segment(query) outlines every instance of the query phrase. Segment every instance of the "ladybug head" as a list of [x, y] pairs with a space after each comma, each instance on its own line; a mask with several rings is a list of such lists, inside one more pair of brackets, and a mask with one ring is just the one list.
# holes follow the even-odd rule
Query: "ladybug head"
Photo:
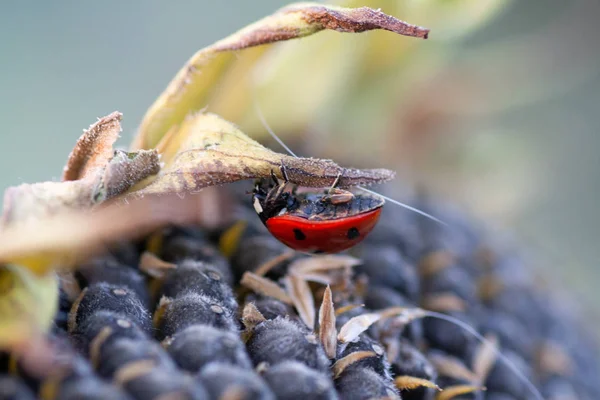
[[263, 223], [268, 219], [274, 216], [279, 215], [296, 206], [296, 186], [288, 182], [280, 183], [273, 174], [270, 180], [263, 179], [256, 181], [253, 193], [253, 206]]

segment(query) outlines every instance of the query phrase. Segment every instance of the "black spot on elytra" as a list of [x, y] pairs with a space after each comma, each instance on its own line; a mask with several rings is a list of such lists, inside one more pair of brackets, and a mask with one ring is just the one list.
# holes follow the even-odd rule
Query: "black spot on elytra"
[[360, 232], [359, 231], [356, 227], [353, 227], [348, 230], [347, 235], [348, 239], [350, 239], [350, 240], [358, 238], [360, 236]]
[[293, 230], [295, 237], [296, 240], [304, 240], [306, 239], [306, 235], [299, 229], [297, 228]]

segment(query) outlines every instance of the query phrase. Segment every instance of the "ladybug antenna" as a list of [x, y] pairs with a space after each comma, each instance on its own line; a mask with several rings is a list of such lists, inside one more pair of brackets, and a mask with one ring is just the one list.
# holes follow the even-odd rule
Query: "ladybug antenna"
[[[398, 201], [365, 188], [361, 186], [356, 186], [361, 190], [381, 197], [388, 201], [432, 220], [445, 226], [449, 226], [448, 224], [441, 220], [423, 211], [404, 203]], [[253, 96], [253, 103], [258, 117], [261, 123], [274, 140], [276, 140], [288, 153], [294, 157], [298, 158], [298, 156], [278, 137], [267, 122], [255, 96]]]

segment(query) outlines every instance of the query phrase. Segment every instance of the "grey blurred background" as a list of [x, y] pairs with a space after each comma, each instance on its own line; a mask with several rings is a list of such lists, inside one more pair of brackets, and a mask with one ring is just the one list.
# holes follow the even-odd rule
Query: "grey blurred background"
[[[600, 29], [595, 23], [600, 10], [595, 0], [585, 1], [534, 0], [509, 4], [487, 25], [461, 40], [453, 57], [456, 71], [463, 65], [487, 79], [486, 102], [453, 111], [455, 119], [453, 130], [466, 133], [454, 137], [449, 145], [433, 153], [439, 165], [454, 165], [454, 178], [468, 182], [454, 198], [509, 229], [543, 256], [546, 270], [560, 283], [577, 288], [582, 302], [592, 306], [599, 300], [597, 286], [600, 282], [600, 215], [597, 198], [600, 191], [600, 158], [597, 153], [600, 142], [600, 55], [597, 40]], [[50, 2], [34, 1], [4, 2], [0, 5], [0, 150], [0, 189], [26, 182], [58, 179], [67, 155], [83, 130], [98, 118], [116, 109], [124, 113], [122, 145], [128, 144], [144, 112], [187, 58], [200, 48], [269, 13], [288, 2], [272, 0], [257, 2], [230, 0], [226, 2], [137, 0], [92, 2], [57, 0]]]

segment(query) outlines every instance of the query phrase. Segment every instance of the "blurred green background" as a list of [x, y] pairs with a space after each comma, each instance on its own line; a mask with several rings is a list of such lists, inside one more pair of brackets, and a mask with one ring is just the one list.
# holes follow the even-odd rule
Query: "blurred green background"
[[[600, 213], [597, 208], [600, 191], [600, 158], [597, 153], [600, 142], [600, 54], [596, 43], [600, 30], [595, 19], [600, 13], [597, 0], [533, 0], [525, 2], [508, 2], [488, 24], [458, 40], [448, 41], [448, 66], [445, 73], [434, 76], [427, 90], [435, 123], [415, 124], [415, 135], [426, 137], [425, 155], [411, 165], [418, 175], [442, 193], [502, 227], [517, 232], [517, 237], [537, 253], [555, 282], [577, 288], [583, 302], [593, 306], [599, 299], [597, 287], [600, 282]], [[124, 113], [123, 147], [131, 140], [142, 115], [188, 57], [201, 48], [288, 3], [283, 1], [172, 1], [142, 0], [90, 2], [58, 0], [51, 2], [3, 2], [0, 6], [0, 116], [1, 126], [0, 189], [26, 182], [59, 179], [66, 157], [82, 131], [97, 118], [117, 109]], [[435, 40], [436, 26], [428, 26], [433, 31], [431, 40]]]

